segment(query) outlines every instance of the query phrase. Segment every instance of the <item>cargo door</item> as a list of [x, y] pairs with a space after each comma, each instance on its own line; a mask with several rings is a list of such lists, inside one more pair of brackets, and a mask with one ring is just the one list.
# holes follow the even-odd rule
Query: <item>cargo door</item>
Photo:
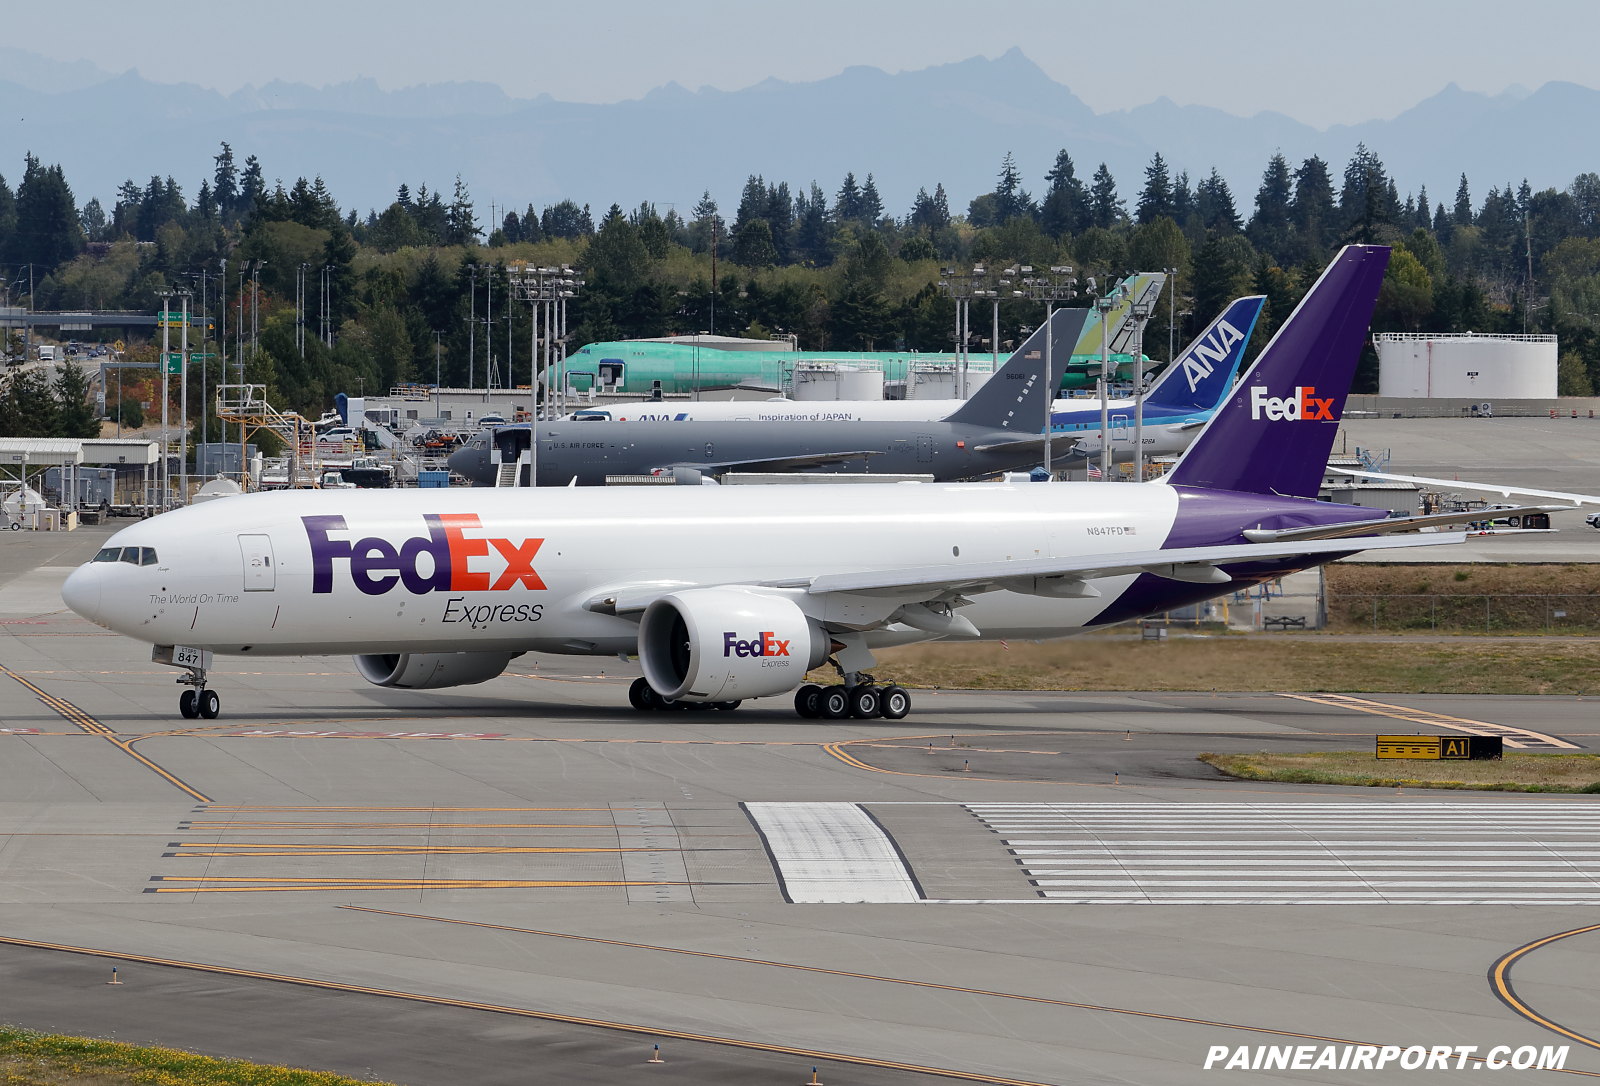
[[275, 563], [269, 536], [262, 534], [245, 534], [239, 536], [243, 564], [244, 592], [275, 591]]

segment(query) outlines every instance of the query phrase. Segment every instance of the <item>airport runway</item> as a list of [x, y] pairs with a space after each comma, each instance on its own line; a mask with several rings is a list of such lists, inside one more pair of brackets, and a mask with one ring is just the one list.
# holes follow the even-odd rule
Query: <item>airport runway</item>
[[[903, 722], [801, 721], [782, 700], [721, 712], [637, 715], [624, 696], [637, 667], [612, 660], [524, 656], [506, 676], [479, 687], [419, 693], [369, 687], [346, 659], [228, 660], [212, 673], [225, 715], [215, 723], [179, 719], [172, 671], [147, 663], [148, 650], [63, 613], [49, 593], [106, 535], [89, 528], [66, 536], [0, 535], [0, 1021], [31, 1027], [160, 1042], [409, 1083], [618, 1082], [633, 1074], [678, 1082], [821, 1083], [1192, 1083], [1211, 1046], [1571, 1045], [1568, 1067], [1600, 1072], [1600, 1051], [1530, 1018], [1594, 1039], [1600, 998], [1600, 930], [1518, 953], [1510, 980], [1489, 973], [1506, 954], [1597, 923], [1600, 797], [1395, 792], [1231, 781], [1194, 758], [1199, 751], [1352, 749], [1380, 730], [1499, 734], [1529, 750], [1600, 749], [1594, 702], [1560, 698], [920, 692]], [[1255, 1071], [1262, 1081], [1355, 1082], [1361, 1071]]]

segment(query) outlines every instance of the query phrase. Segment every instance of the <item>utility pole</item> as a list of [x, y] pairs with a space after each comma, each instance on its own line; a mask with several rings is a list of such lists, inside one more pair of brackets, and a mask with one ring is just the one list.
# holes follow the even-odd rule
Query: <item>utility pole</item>
[[[715, 302], [717, 291], [717, 216], [713, 212], [712, 219], [712, 286], [710, 300], [710, 310], [709, 335], [715, 335]], [[30, 298], [31, 294], [31, 264], [30, 266]]]
[[442, 357], [441, 330], [434, 330], [436, 338], [436, 370], [435, 393], [435, 421], [440, 417], [440, 387], [442, 368]]
[[469, 330], [469, 394], [475, 384], [475, 326], [476, 322], [475, 313], [475, 280], [477, 264], [469, 265], [470, 273]]
[[493, 264], [487, 266], [486, 289], [486, 390], [485, 403], [489, 402], [489, 394], [494, 382], [494, 368], [492, 356], [492, 289], [494, 274]]
[[1175, 358], [1175, 305], [1178, 269], [1174, 267], [1165, 269], [1168, 275], [1169, 303], [1169, 348], [1167, 361], [1169, 366]]
[[1527, 270], [1527, 285], [1526, 289], [1524, 335], [1528, 334], [1531, 322], [1532, 299], [1534, 286], [1531, 253], [1531, 222], [1528, 210], [1524, 209]]

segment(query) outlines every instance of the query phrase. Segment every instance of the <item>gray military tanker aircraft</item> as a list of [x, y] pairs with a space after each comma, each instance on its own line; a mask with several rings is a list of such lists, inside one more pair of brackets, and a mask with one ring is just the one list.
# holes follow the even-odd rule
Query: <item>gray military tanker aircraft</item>
[[[493, 486], [504, 470], [521, 485], [560, 486], [605, 485], [607, 476], [671, 474], [681, 483], [697, 483], [730, 472], [826, 471], [932, 475], [937, 481], [977, 478], [1034, 466], [1042, 460], [1042, 436], [1052, 399], [1046, 358], [1058, 374], [1094, 311], [1073, 309], [1057, 311], [965, 404], [946, 419], [935, 421], [682, 421], [657, 426], [599, 421], [546, 421], [537, 423], [538, 448], [529, 449], [535, 428], [526, 425], [488, 429], [449, 457], [449, 469], [481, 486]], [[1062, 454], [1074, 443], [1070, 436], [1056, 438]]]

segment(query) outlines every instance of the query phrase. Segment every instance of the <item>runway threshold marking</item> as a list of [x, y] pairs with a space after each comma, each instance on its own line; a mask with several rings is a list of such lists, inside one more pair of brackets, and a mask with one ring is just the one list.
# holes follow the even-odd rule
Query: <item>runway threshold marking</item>
[[1316, 695], [1280, 693], [1280, 697], [1354, 710], [1426, 726], [1443, 727], [1473, 735], [1502, 737], [1506, 746], [1516, 748], [1581, 749], [1578, 745], [1532, 730], [1456, 717], [1421, 709], [1416, 709], [1337, 694]]
[[142, 764], [173, 785], [200, 802], [210, 803], [210, 798], [189, 785], [180, 778], [133, 748], [133, 744], [146, 736], [141, 736], [125, 739], [83, 710], [68, 701], [50, 694], [19, 674], [0, 664], [0, 670], [36, 694], [44, 704], [88, 734], [100, 736], [132, 758]]
[[150, 882], [175, 885], [146, 887], [144, 893], [235, 893], [248, 892], [433, 890], [511, 888], [610, 888], [709, 885], [683, 882], [576, 880], [496, 880], [440, 879], [285, 878], [234, 876], [151, 876]]
[[1600, 1041], [1578, 1033], [1543, 1016], [1527, 1005], [1516, 993], [1511, 982], [1511, 971], [1514, 964], [1527, 954], [1561, 940], [1583, 934], [1600, 931], [1600, 923], [1562, 932], [1528, 943], [1505, 954], [1490, 967], [1488, 978], [1495, 995], [1517, 1014], [1546, 1029], [1595, 1049], [1600, 1049]]
[[[986, 1083], [995, 1086], [1050, 1086], [1040, 1082], [799, 1047], [583, 1017], [482, 1002], [470, 1001], [339, 982], [219, 966], [0, 936], [0, 944], [66, 952], [224, 975], [281, 982], [319, 989], [379, 996], [433, 1005], [483, 1011], [660, 1038], [670, 1038], [794, 1056], [806, 1059], [919, 1073], [953, 1080]], [[1181, 1021], [1198, 1021], [1151, 1014], [1147, 1017]], [[1318, 1040], [1334, 1040], [1302, 1034], [1279, 1034]]]
[[1213, 1027], [1239, 1030], [1341, 1044], [1356, 1044], [1361, 1042], [1306, 1033], [1184, 1017], [1131, 1009], [886, 976], [738, 956], [549, 931], [352, 905], [339, 905], [339, 909], [583, 942], [740, 963], [766, 967], [1018, 1001]]
[[[232, 857], [287, 857], [483, 855], [514, 854], [570, 854], [679, 853], [680, 849], [652, 848], [464, 845], [340, 845], [318, 844], [254, 844], [172, 843], [162, 857], [203, 858]], [[728, 851], [724, 849], [696, 849], [691, 851]]]

